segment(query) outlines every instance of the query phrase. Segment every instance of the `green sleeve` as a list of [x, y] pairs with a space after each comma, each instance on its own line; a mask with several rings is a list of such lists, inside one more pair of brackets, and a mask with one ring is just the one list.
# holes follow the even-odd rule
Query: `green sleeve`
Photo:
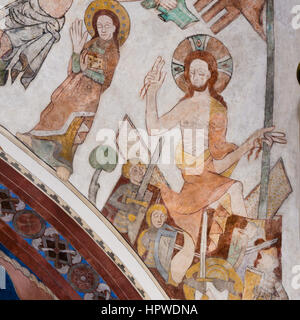
[[146, 9], [152, 9], [157, 7], [157, 2], [156, 4], [155, 0], [145, 0], [141, 2], [141, 5]]
[[75, 53], [73, 53], [72, 58], [72, 71], [75, 73], [79, 73], [81, 71], [80, 62], [80, 55]]
[[84, 71], [84, 75], [90, 78], [96, 82], [102, 84], [104, 83], [105, 79], [105, 78], [104, 74], [102, 70], [99, 70], [99, 72], [97, 72], [87, 69], [88, 70]]

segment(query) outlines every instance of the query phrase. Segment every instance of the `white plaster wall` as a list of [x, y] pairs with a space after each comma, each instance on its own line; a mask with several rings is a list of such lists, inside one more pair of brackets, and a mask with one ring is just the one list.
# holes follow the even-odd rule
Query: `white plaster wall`
[[[173, 22], [163, 23], [153, 10], [144, 10], [139, 3], [123, 3], [131, 18], [131, 31], [128, 39], [121, 49], [121, 58], [111, 86], [102, 96], [94, 124], [84, 144], [78, 148], [74, 161], [74, 172], [69, 181], [86, 197], [93, 170], [88, 163], [89, 152], [98, 145], [96, 137], [99, 128], [110, 128], [117, 130], [118, 122], [127, 113], [138, 128], [145, 129], [145, 102], [138, 97], [144, 78], [159, 54], [166, 60], [165, 69], [168, 73], [164, 84], [159, 94], [159, 111], [164, 114], [182, 97], [182, 93], [176, 86], [171, 74], [170, 67], [173, 51], [184, 38], [191, 35], [201, 33], [213, 35], [207, 25], [202, 21], [182, 32]], [[274, 146], [272, 153], [272, 165], [282, 156], [294, 190], [280, 211], [284, 215], [283, 226], [283, 261], [284, 283], [290, 297], [294, 299], [300, 298], [300, 292], [291, 287], [291, 268], [296, 264], [300, 264], [299, 213], [299, 205], [297, 201], [299, 190], [298, 180], [299, 164], [299, 129], [297, 113], [299, 101], [299, 87], [295, 79], [295, 72], [300, 56], [300, 44], [296, 41], [300, 31], [293, 30], [290, 23], [292, 16], [290, 12], [298, 0], [275, 0], [276, 8], [276, 92], [274, 117], [276, 126], [287, 133], [289, 142], [287, 146]], [[234, 72], [231, 82], [223, 93], [228, 106], [228, 140], [239, 145], [255, 130], [263, 126], [265, 95], [266, 45], [243, 17], [240, 17], [216, 37], [228, 47], [234, 62]], [[90, 1], [82, 0], [75, 3], [67, 15], [66, 24], [62, 32], [62, 40], [54, 46], [36, 79], [25, 92], [17, 80], [13, 86], [8, 85], [0, 90], [0, 123], [13, 133], [29, 131], [38, 121], [41, 111], [48, 105], [52, 91], [66, 78], [67, 66], [71, 53], [71, 43], [69, 35], [69, 28], [75, 17], [83, 19], [84, 11]], [[245, 156], [239, 163], [232, 177], [243, 182], [245, 197], [260, 180], [260, 159], [248, 161]], [[120, 175], [121, 167], [119, 166], [112, 174], [102, 174], [100, 183], [102, 187], [97, 202], [98, 208], [102, 207]], [[172, 167], [162, 168], [174, 190], [180, 183], [180, 175], [171, 174], [176, 168]], [[187, 0], [189, 8], [199, 16], [192, 6], [193, 1]], [[63, 199], [65, 195], [63, 189], [59, 194]]]

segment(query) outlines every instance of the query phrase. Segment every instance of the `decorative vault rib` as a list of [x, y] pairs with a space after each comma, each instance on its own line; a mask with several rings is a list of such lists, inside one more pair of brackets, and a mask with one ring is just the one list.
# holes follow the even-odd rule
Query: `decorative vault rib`
[[[2, 151], [0, 153], [0, 183], [11, 191], [39, 215], [43, 220], [47, 221], [46, 227], [50, 228], [53, 226], [57, 232], [70, 242], [72, 246], [65, 250], [72, 250], [72, 248], [76, 248], [79, 254], [88, 261], [92, 269], [101, 276], [107, 284], [119, 299], [148, 299], [148, 296], [127, 269], [112, 251], [108, 247], [85, 223], [62, 199], [7, 154]], [[1, 222], [2, 226], [8, 227], [7, 223]], [[22, 237], [13, 232], [17, 237]], [[24, 243], [29, 244], [23, 238]], [[13, 214], [11, 211], [6, 213]], [[92, 272], [88, 276], [92, 276]], [[12, 231], [11, 225], [9, 228]]]
[[[106, 285], [101, 277], [66, 239], [56, 231], [56, 229], [31, 208], [27, 205], [12, 192], [5, 187], [4, 185], [0, 184], [1, 210], [1, 220], [5, 222], [13, 231], [21, 237], [14, 235], [6, 229], [15, 243], [22, 243], [23, 248], [25, 245], [24, 240], [42, 256], [36, 258], [41, 261], [41, 257], [47, 260], [50, 266], [44, 264], [47, 270], [52, 267], [60, 273], [56, 275], [55, 279], [61, 276], [66, 280], [77, 293], [81, 297], [85, 299], [96, 299], [100, 298], [108, 300], [117, 298], [110, 288]], [[16, 251], [15, 245], [11, 245], [11, 250]], [[6, 228], [3, 226], [3, 234]]]

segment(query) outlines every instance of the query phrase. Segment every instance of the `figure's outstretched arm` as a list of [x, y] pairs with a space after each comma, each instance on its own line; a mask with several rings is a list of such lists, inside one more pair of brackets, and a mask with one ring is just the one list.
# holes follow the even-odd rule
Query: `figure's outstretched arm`
[[117, 209], [122, 210], [126, 212], [128, 209], [128, 205], [119, 201], [119, 198], [126, 194], [127, 188], [127, 186], [126, 185], [122, 185], [116, 190], [110, 198], [109, 197], [108, 203], [113, 206]]
[[172, 109], [161, 117], [158, 116], [157, 103], [157, 94], [165, 79], [166, 73], [162, 73], [162, 69], [164, 65], [164, 60], [160, 57], [158, 57], [155, 62], [151, 70], [145, 78], [144, 85], [143, 89], [141, 91], [141, 95], [144, 96], [146, 95], [146, 122], [147, 130], [149, 135], [158, 135], [163, 133], [171, 129], [177, 125], [182, 117], [184, 110], [185, 102], [179, 103]]
[[274, 142], [279, 142], [277, 143], [286, 144], [286, 139], [282, 137], [280, 142], [276, 136], [277, 133], [273, 132], [276, 127], [271, 127], [269, 128], [264, 128], [256, 130], [242, 145], [235, 150], [229, 153], [222, 159], [214, 159], [213, 163], [217, 173], [222, 173], [232, 166], [232, 165], [240, 160], [244, 155], [257, 146], [257, 141], [261, 145], [264, 141], [271, 147]]

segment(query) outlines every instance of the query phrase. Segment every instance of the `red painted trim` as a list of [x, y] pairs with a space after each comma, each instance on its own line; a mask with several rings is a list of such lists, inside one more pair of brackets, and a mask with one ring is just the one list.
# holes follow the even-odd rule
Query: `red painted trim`
[[65, 300], [81, 300], [81, 298], [74, 290], [68, 282], [32, 247], [4, 222], [0, 219], [0, 242], [11, 252], [35, 273], [39, 277], [43, 284], [51, 290], [53, 294], [57, 296], [58, 299]]
[[82, 228], [51, 199], [14, 169], [0, 158], [0, 182], [22, 199], [27, 204], [39, 214], [47, 221], [64, 237], [69, 241], [72, 245], [100, 275], [118, 297], [119, 299], [138, 300], [142, 299], [140, 295], [130, 282], [120, 270], [106, 254]]

